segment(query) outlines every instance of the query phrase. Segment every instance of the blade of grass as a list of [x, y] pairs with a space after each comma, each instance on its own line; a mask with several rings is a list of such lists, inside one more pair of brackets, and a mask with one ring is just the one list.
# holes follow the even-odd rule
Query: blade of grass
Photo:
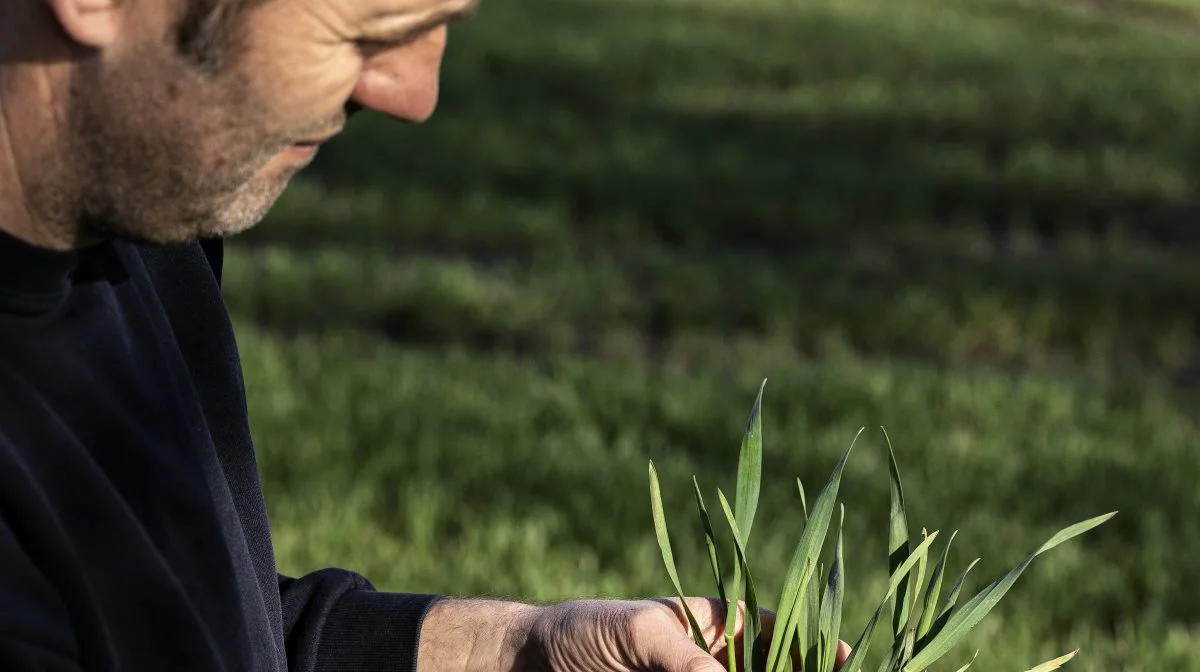
[[[820, 596], [819, 592], [820, 577], [823, 573], [823, 567], [819, 567], [817, 572], [811, 577], [804, 609], [800, 610], [797, 616], [796, 635], [797, 651], [804, 657], [806, 669], [810, 669], [815, 663], [808, 661], [809, 656], [815, 649], [815, 643], [819, 635], [819, 628]], [[806, 494], [801, 479], [797, 478], [797, 485], [800, 497], [806, 525], [809, 517]]]
[[766, 381], [764, 378], [752, 409], [742, 443], [738, 466], [738, 474], [735, 495], [735, 512], [742, 535], [741, 540], [743, 545], [747, 546], [758, 505], [761, 486], [762, 454], [762, 426], [761, 407]]
[[[928, 557], [924, 557], [918, 564], [917, 572], [915, 576], [915, 580], [910, 582], [912, 597], [909, 607], [910, 621], [909, 626], [912, 627], [917, 624], [911, 622], [920, 598], [920, 586], [923, 584], [927, 567]], [[922, 527], [921, 536], [922, 541], [927, 538], [928, 534], [927, 530]]]
[[[840, 625], [842, 616], [844, 593], [844, 579], [843, 539], [845, 506], [841, 504], [838, 533], [833, 562], [827, 585], [824, 602], [821, 608], [819, 641], [820, 647], [819, 672], [832, 672], [836, 656]], [[807, 668], [813, 672], [818, 672], [813, 668]]]
[[1028, 565], [1038, 556], [1071, 539], [1095, 528], [1113, 517], [1116, 511], [1080, 522], [1060, 531], [1022, 561], [1018, 566], [983, 590], [949, 618], [941, 632], [904, 666], [904, 672], [918, 672], [927, 668], [951, 649], [984, 618], [1008, 591]]
[[960, 575], [953, 586], [951, 591], [944, 602], [939, 613], [939, 617], [952, 611], [956, 605], [967, 576], [972, 569], [976, 566], [981, 559], [976, 557]]
[[[761, 486], [762, 446], [761, 405], [766, 382], [765, 378], [761, 384], [744, 433], [739, 455], [735, 499], [735, 511], [741, 532], [740, 542], [744, 546], [748, 546], [749, 536], [757, 509]], [[732, 594], [735, 601], [741, 593], [741, 565], [735, 557]], [[733, 643], [735, 634], [735, 619], [726, 619], [725, 637], [728, 645]], [[730, 609], [736, 609], [736, 602], [733, 602]]]
[[939, 598], [943, 579], [945, 566], [950, 548], [957, 534], [957, 529], [951, 535], [932, 573], [928, 587], [926, 591], [920, 622], [917, 631], [918, 642], [928, 633], [933, 623], [934, 618], [937, 612], [937, 602]]
[[929, 547], [937, 537], [939, 532], [935, 531], [903, 561], [892, 574], [889, 583], [888, 588], [879, 605], [865, 627], [858, 640], [852, 647], [851, 653], [840, 669], [848, 672], [859, 672], [865, 659], [878, 620], [901, 584], [912, 568], [919, 560], [921, 556], [926, 555]]
[[804, 509], [804, 522], [809, 522], [809, 502], [804, 496], [804, 484], [798, 479], [796, 479], [796, 486], [800, 492], [800, 509]]
[[892, 648], [891, 652], [888, 656], [881, 660], [879, 667], [877, 668], [877, 672], [892, 672], [898, 669], [903, 647], [902, 645], [894, 642]]
[[795, 637], [797, 615], [803, 604], [802, 600], [807, 592], [809, 580], [824, 542], [836, 500], [846, 462], [863, 430], [861, 428], [851, 445], [845, 452], [813, 505], [810, 518], [797, 545], [788, 571], [785, 576], [784, 587], [781, 595], [778, 616], [782, 621], [773, 633], [767, 664], [768, 672], [780, 671], [781, 650]]
[[797, 484], [798, 488], [805, 520], [807, 523], [808, 517], [808, 511], [805, 490], [800, 479], [797, 477]]
[[912, 623], [907, 629], [901, 647], [900, 654], [897, 658], [895, 669], [899, 669], [912, 657], [915, 644], [916, 623]]
[[822, 564], [815, 573], [811, 576], [804, 608], [800, 610], [797, 617], [796, 634], [797, 650], [805, 656], [814, 649], [819, 636], [820, 598], [820, 585], [824, 571]]
[[[804, 669], [812, 669], [816, 664], [816, 643], [819, 637], [820, 589], [821, 577], [824, 573], [823, 566], [819, 566], [817, 572], [813, 573], [806, 594], [805, 607], [798, 612], [795, 629], [797, 650], [804, 660]], [[806, 526], [809, 519], [806, 493], [800, 478], [796, 479]]]
[[[915, 619], [917, 604], [920, 598], [920, 588], [923, 584], [928, 560], [927, 556], [919, 560], [915, 580], [909, 581], [909, 587], [912, 591], [912, 600], [907, 606], [909, 615], [907, 624], [902, 638], [896, 640], [897, 653], [892, 669], [899, 669], [912, 657], [916, 639], [916, 632], [919, 624]], [[922, 540], [927, 539], [928, 533], [923, 527], [920, 535]]]
[[707, 651], [708, 647], [698, 624], [688, 605], [678, 577], [665, 520], [660, 487], [653, 461], [650, 461], [649, 472], [651, 491], [652, 513], [657, 539], [665, 566], [688, 619], [692, 631], [693, 639], [700, 648]]
[[803, 659], [802, 670], [813, 670], [819, 665], [820, 620], [822, 600], [821, 591], [824, 581], [825, 570], [823, 562], [817, 564], [817, 570], [811, 574], [806, 600], [806, 606], [798, 611], [795, 627], [797, 646], [797, 650]]
[[819, 659], [821, 647], [817, 644], [815, 644], [809, 648], [803, 658], [803, 662], [800, 671], [819, 669]]
[[966, 578], [969, 573], [979, 562], [981, 558], [975, 558], [959, 576], [953, 585], [950, 593], [945, 599], [935, 620], [929, 631], [918, 643], [916, 648], [917, 652], [923, 650], [928, 643], [939, 634], [953, 613]]
[[[718, 496], [727, 520], [733, 534], [738, 561], [746, 578], [746, 602], [743, 632], [744, 672], [753, 672], [760, 668], [761, 652], [756, 644], [761, 632], [761, 624], [757, 596], [752, 576], [746, 559], [745, 550], [739, 526], [724, 494], [718, 488]], [[729, 652], [729, 668], [731, 672], [736, 671], [736, 652], [730, 647]]]
[[705, 539], [709, 554], [710, 564], [721, 604], [723, 619], [728, 619], [729, 612], [736, 613], [736, 605], [728, 602], [723, 579], [723, 574], [716, 547], [716, 541], [711, 522], [697, 479], [693, 476], [694, 491], [700, 520], [705, 533]]
[[978, 656], [979, 650], [977, 649], [974, 654], [971, 660], [959, 668], [956, 672], [964, 672], [974, 663]]
[[1059, 668], [1078, 654], [1079, 650], [1078, 648], [1072, 652], [1046, 662], [1028, 670], [1025, 672], [1050, 672]]
[[[892, 573], [909, 554], [910, 534], [908, 528], [903, 488], [891, 441], [885, 429], [880, 427], [887, 445], [889, 457], [890, 491], [889, 567]], [[899, 588], [895, 600], [892, 619], [893, 633], [897, 642], [909, 618], [909, 594], [914, 586], [910, 576]]]

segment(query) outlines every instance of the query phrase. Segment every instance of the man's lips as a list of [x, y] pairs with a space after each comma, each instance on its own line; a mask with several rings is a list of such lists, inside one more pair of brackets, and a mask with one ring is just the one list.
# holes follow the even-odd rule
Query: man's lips
[[294, 145], [301, 146], [319, 146], [329, 141], [338, 135], [342, 129], [338, 128], [328, 133], [303, 139], [294, 143]]
[[321, 145], [321, 141], [313, 141], [311, 142], [300, 142], [292, 144], [284, 150], [284, 154], [294, 157], [308, 159], [314, 156], [318, 151]]
[[321, 146], [336, 137], [343, 130], [343, 126], [339, 125], [328, 132], [319, 135], [315, 135], [300, 139], [295, 141], [290, 145], [286, 149], [289, 154], [303, 155], [308, 156], [316, 153]]
[[310, 156], [315, 154], [323, 144], [334, 136], [331, 135], [318, 138], [304, 140], [293, 143], [288, 149], [288, 153], [296, 155]]

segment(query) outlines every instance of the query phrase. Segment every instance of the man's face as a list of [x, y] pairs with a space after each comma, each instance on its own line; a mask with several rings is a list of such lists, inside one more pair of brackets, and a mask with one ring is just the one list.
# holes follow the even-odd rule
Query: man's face
[[446, 41], [446, 17], [473, 7], [473, 0], [266, 0], [239, 18], [219, 69], [197, 64], [175, 46], [175, 23], [181, 12], [174, 2], [139, 0], [129, 3], [128, 19], [110, 45], [76, 67], [71, 85], [68, 150], [62, 186], [78, 195], [71, 208], [87, 233], [155, 243], [181, 242], [200, 236], [234, 234], [257, 223], [278, 198], [292, 176], [312, 159], [316, 144], [338, 132], [346, 121], [347, 105], [362, 106], [411, 122], [424, 121], [436, 105], [440, 65]]

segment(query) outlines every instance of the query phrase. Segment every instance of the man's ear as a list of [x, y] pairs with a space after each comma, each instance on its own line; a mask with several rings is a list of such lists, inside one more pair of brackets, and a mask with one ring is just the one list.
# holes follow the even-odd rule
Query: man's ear
[[127, 2], [123, 0], [43, 0], [55, 15], [64, 32], [77, 43], [92, 48], [100, 49], [108, 46], [116, 40], [122, 19], [121, 12]]

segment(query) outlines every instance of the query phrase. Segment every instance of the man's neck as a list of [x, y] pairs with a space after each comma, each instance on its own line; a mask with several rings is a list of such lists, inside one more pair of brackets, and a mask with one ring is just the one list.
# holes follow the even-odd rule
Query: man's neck
[[52, 194], [48, 191], [63, 176], [54, 174], [58, 166], [45, 164], [45, 157], [55, 155], [47, 143], [58, 142], [57, 115], [45, 113], [56, 108], [56, 93], [54, 69], [64, 67], [59, 47], [49, 43], [30, 44], [19, 33], [24, 30], [36, 35], [33, 24], [40, 20], [27, 12], [6, 13], [0, 10], [0, 28], [0, 230], [29, 244], [56, 250], [68, 250], [81, 246], [77, 235], [52, 210], [68, 194]]
[[37, 226], [27, 198], [25, 184], [21, 177], [17, 157], [17, 151], [14, 145], [10, 111], [11, 105], [9, 96], [5, 95], [0, 98], [0, 230], [27, 243], [55, 249], [64, 249], [65, 242], [44, 234], [42, 228]]

